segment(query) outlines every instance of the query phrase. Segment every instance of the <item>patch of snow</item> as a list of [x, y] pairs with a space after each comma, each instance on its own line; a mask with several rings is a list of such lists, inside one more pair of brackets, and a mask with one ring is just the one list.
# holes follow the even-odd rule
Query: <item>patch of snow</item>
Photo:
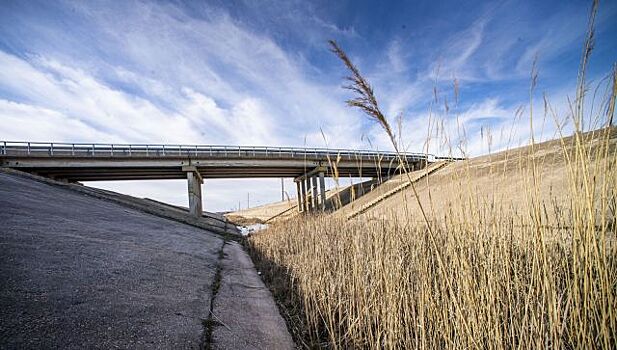
[[254, 224], [246, 226], [237, 226], [243, 236], [247, 236], [248, 235], [262, 230], [267, 228], [269, 226], [266, 224], [262, 224], [256, 223], [258, 224]]

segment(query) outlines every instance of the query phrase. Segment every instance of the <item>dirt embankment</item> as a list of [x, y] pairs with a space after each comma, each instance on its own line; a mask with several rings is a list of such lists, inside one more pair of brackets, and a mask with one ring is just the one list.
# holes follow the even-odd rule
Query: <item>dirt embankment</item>
[[[569, 191], [577, 186], [573, 184], [574, 172], [586, 171], [590, 177], [595, 177], [597, 183], [601, 183], [600, 178], [604, 176], [602, 164], [609, 160], [597, 154], [601, 143], [606, 141], [603, 131], [592, 133], [580, 134], [591, 162], [586, 162], [587, 169], [583, 170], [579, 163], [571, 165], [579, 156], [574, 152], [575, 137], [569, 137], [559, 140], [555, 140], [452, 163], [415, 183], [420, 202], [431, 220], [466, 220], [463, 212], [449, 212], [450, 208], [466, 208], [468, 212], [473, 212], [473, 207], [484, 208], [492, 208], [493, 212], [505, 216], [529, 214], [529, 201], [536, 196], [543, 205], [543, 223], [550, 225], [561, 225], [562, 211], [571, 197]], [[419, 205], [411, 188], [407, 189], [382, 201], [359, 216], [366, 219], [381, 217], [401, 217], [422, 219]], [[607, 152], [608, 158], [614, 157], [617, 150], [617, 128], [612, 128], [608, 137], [609, 146]], [[598, 187], [594, 191], [615, 191]], [[354, 205], [360, 205], [365, 198], [360, 198]]]

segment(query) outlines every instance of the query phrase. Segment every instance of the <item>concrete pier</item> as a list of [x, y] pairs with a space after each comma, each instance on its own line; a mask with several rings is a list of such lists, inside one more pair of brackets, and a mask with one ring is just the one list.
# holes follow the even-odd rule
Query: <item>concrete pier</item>
[[317, 210], [318, 205], [317, 200], [318, 202], [317, 180], [316, 176], [312, 176], [310, 177], [311, 185], [311, 189], [312, 187], [311, 193], [312, 197], [311, 198], [311, 206], [313, 210]]
[[302, 210], [302, 205], [303, 201], [302, 197], [301, 184], [298, 182], [296, 182], [297, 196], [297, 206], [298, 212], [301, 212]]
[[301, 187], [302, 193], [301, 191], [302, 203], [302, 210], [300, 211], [304, 212], [308, 211], [307, 189], [307, 188], [305, 179], [300, 181], [301, 185]]
[[326, 169], [323, 167], [318, 167], [310, 171], [305, 174], [295, 178], [297, 190], [298, 206], [298, 211], [303, 212], [314, 211], [318, 210], [325, 211], [326, 207], [326, 187], [325, 183]]
[[323, 171], [321, 171], [320, 173], [319, 171], [319, 176], [320, 196], [320, 207], [322, 211], [325, 211], [326, 207], [326, 196], [325, 191], [326, 193], [325, 184], [325, 175]]
[[201, 186], [203, 182], [203, 179], [198, 171], [192, 167], [185, 167], [187, 176], [188, 191], [189, 203], [189, 210], [191, 214], [197, 217], [201, 217], [203, 213], [202, 194], [202, 190]]

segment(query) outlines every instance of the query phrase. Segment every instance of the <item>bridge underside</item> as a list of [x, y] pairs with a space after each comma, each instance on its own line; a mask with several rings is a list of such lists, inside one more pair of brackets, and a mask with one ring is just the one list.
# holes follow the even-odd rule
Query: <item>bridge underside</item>
[[[388, 176], [396, 172], [396, 164], [376, 163], [343, 161], [334, 166], [327, 162], [319, 161], [274, 161], [270, 160], [243, 162], [235, 161], [190, 161], [184, 160], [160, 162], [144, 160], [140, 161], [120, 162], [116, 160], [97, 160], [87, 159], [83, 161], [76, 160], [48, 159], [6, 159], [2, 165], [28, 172], [32, 172], [43, 176], [71, 181], [101, 181], [136, 180], [186, 179], [186, 166], [195, 167], [203, 179], [252, 178], [295, 178], [303, 175], [319, 167], [324, 168], [324, 176], [331, 177], [336, 173], [340, 177], [369, 177]], [[417, 168], [424, 165], [424, 160], [409, 164], [410, 168]]]

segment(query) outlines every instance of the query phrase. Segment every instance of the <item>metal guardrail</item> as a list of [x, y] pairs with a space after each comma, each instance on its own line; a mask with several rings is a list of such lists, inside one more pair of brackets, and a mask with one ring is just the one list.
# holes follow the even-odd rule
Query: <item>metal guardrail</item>
[[[56, 157], [188, 157], [207, 157], [244, 158], [248, 157], [281, 158], [324, 158], [329, 157], [334, 161], [339, 157], [350, 160], [356, 160], [370, 158], [381, 158], [384, 162], [397, 159], [396, 153], [364, 150], [312, 148], [253, 146], [198, 145], [132, 144], [73, 143], [12, 141], [0, 141], [2, 156], [9, 156]], [[437, 157], [431, 154], [413, 153], [405, 153], [401, 155], [408, 160], [426, 160], [432, 163]]]

